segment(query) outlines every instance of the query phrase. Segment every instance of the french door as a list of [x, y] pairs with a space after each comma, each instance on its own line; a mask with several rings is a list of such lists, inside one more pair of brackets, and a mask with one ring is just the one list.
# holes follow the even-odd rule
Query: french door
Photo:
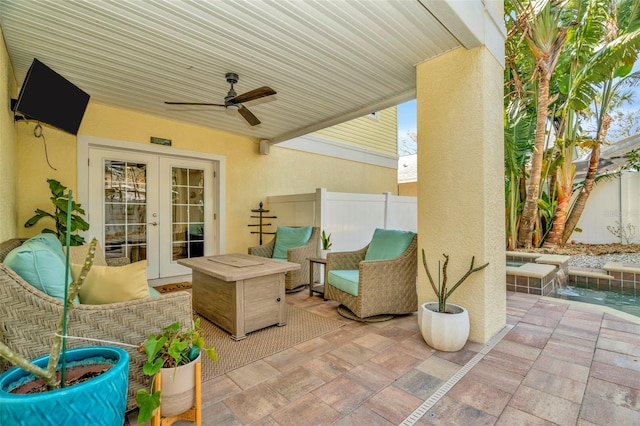
[[202, 256], [211, 252], [211, 244], [214, 239], [215, 220], [214, 191], [215, 165], [210, 161], [135, 152], [111, 150], [91, 147], [89, 151], [89, 201], [88, 215], [91, 226], [90, 233], [101, 241], [107, 258], [126, 257], [133, 261], [147, 260], [147, 276], [150, 280], [190, 274], [191, 270], [176, 263], [180, 259]]

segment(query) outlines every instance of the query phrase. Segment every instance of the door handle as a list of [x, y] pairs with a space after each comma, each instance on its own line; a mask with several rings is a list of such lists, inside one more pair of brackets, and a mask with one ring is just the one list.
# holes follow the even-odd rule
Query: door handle
[[151, 225], [156, 226], [158, 225], [157, 221], [155, 221], [147, 224]]

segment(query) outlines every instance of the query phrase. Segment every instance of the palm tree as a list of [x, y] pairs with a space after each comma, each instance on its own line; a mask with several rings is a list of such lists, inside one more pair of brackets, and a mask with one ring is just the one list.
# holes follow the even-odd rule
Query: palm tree
[[555, 2], [547, 1], [534, 3], [530, 2], [523, 6], [517, 2], [513, 2], [518, 17], [515, 24], [519, 29], [535, 61], [535, 71], [533, 76], [537, 82], [536, 124], [533, 151], [531, 157], [531, 169], [526, 194], [526, 198], [519, 226], [517, 246], [527, 248], [532, 247], [532, 236], [537, 217], [538, 201], [540, 193], [540, 187], [547, 122], [549, 115], [549, 106], [556, 100], [556, 96], [550, 96], [550, 82], [567, 36], [567, 29], [563, 25], [561, 14], [564, 2]]

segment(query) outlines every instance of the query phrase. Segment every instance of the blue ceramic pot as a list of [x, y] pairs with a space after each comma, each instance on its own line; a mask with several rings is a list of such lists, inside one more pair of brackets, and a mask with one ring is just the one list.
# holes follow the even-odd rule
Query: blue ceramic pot
[[[67, 350], [66, 358], [68, 364], [94, 357], [101, 357], [116, 363], [107, 372], [81, 383], [61, 389], [45, 392], [29, 394], [13, 394], [8, 392], [16, 381], [30, 375], [20, 368], [13, 368], [0, 375], [0, 425], [32, 426], [53, 425], [93, 425], [117, 426], [123, 425], [126, 406], [129, 368], [129, 354], [121, 348], [95, 346]], [[39, 367], [46, 368], [49, 355], [32, 360]]]

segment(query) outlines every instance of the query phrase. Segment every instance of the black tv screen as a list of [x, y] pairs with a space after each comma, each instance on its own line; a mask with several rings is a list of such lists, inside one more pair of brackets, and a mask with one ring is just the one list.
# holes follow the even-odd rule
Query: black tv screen
[[15, 106], [15, 111], [21, 113], [27, 118], [37, 120], [43, 123], [51, 125], [72, 134], [77, 135], [78, 130], [89, 100], [89, 95], [38, 60], [34, 58], [33, 62], [27, 73]]

